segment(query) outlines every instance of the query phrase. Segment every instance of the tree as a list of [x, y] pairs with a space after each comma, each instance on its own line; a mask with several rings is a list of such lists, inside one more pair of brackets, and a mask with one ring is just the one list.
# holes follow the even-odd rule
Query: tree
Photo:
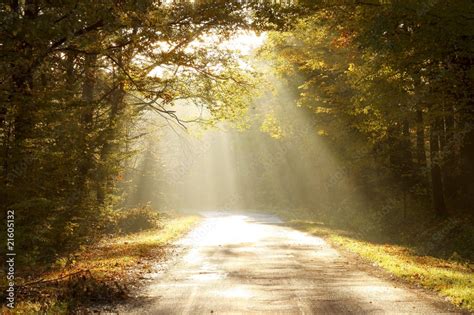
[[[117, 199], [121, 195], [116, 186], [129, 162], [132, 143], [140, 139], [144, 132], [130, 132], [151, 110], [179, 124], [183, 123], [172, 108], [175, 102], [185, 99], [209, 110], [214, 119], [236, 119], [245, 109], [243, 92], [248, 88], [247, 77], [233, 60], [232, 53], [221, 48], [218, 44], [237, 31], [251, 27], [246, 11], [247, 4], [223, 1], [181, 2], [164, 3], [152, 0], [134, 1], [95, 1], [55, 2], [36, 0], [18, 1], [14, 0], [1, 4], [0, 9], [2, 51], [0, 57], [1, 80], [0, 87], [1, 94], [0, 126], [2, 170], [1, 204], [3, 208], [12, 208], [16, 210], [19, 229], [19, 247], [33, 259], [53, 260], [57, 252], [72, 250], [101, 231], [111, 208], [117, 205]], [[230, 104], [225, 96], [227, 92], [240, 93], [243, 101]], [[51, 248], [47, 253], [40, 248]]]
[[[308, 106], [314, 113], [316, 122], [325, 140], [337, 148], [344, 165], [350, 165], [360, 190], [358, 194], [370, 200], [368, 209], [376, 210], [391, 195], [399, 196], [399, 207], [406, 210], [407, 202], [417, 203], [421, 200], [431, 198], [433, 215], [445, 216], [456, 206], [472, 211], [466, 191], [454, 184], [464, 182], [462, 172], [472, 172], [467, 164], [470, 144], [469, 127], [462, 121], [472, 121], [472, 79], [467, 78], [472, 62], [472, 14], [474, 7], [470, 1], [460, 1], [455, 3], [400, 1], [396, 2], [376, 1], [367, 2], [348, 1], [332, 5], [318, 3], [312, 6], [309, 14], [297, 20], [287, 32], [274, 32], [262, 54], [274, 63], [276, 72], [285, 78], [301, 77], [303, 82], [290, 87], [299, 92], [299, 106]], [[352, 159], [353, 152], [363, 152], [364, 159]], [[406, 211], [397, 211], [401, 220], [405, 219]], [[426, 182], [430, 182], [431, 195], [426, 192]], [[427, 154], [430, 162], [427, 166]]]

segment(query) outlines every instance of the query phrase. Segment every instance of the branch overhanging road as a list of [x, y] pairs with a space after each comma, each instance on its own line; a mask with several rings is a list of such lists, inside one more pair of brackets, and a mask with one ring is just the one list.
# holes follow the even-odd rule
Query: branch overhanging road
[[208, 212], [203, 222], [177, 245], [184, 248], [183, 253], [166, 271], [156, 274], [133, 304], [122, 308], [120, 313], [143, 314], [339, 314], [421, 314], [452, 313], [453, 309], [443, 300], [421, 290], [407, 287], [368, 272], [352, 259], [340, 253], [321, 238], [309, 235], [281, 225], [277, 217], [266, 215], [236, 215]]

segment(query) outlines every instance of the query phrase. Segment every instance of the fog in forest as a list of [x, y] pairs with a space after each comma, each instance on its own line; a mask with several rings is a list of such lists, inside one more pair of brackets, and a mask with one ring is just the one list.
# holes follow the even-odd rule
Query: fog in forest
[[[311, 114], [307, 109], [295, 106], [296, 98], [285, 91], [282, 84], [275, 79], [273, 89], [278, 89], [277, 93], [268, 92], [256, 98], [245, 118], [245, 127], [221, 122], [211, 127], [201, 123], [186, 124], [186, 129], [173, 121], [166, 120], [158, 115], [151, 115], [150, 121], [167, 126], [151, 133], [147, 136], [141, 155], [137, 158], [134, 191], [127, 200], [134, 205], [143, 205], [149, 203], [154, 207], [160, 209], [187, 211], [213, 210], [236, 211], [247, 210], [306, 209], [314, 212], [357, 197], [351, 193], [351, 186], [347, 173], [339, 164], [325, 142], [325, 136], [318, 131], [318, 126], [309, 118]], [[183, 103], [174, 108], [179, 116], [189, 120], [196, 119], [200, 112], [193, 105]]]

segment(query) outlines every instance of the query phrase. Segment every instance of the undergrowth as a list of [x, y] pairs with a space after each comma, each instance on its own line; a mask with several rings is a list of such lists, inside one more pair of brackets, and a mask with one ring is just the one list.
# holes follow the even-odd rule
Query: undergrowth
[[[33, 275], [31, 271], [24, 273], [31, 275], [28, 277], [20, 275], [16, 280], [17, 284], [16, 299], [17, 303], [14, 310], [2, 308], [2, 314], [66, 314], [83, 310], [87, 313], [87, 308], [92, 305], [102, 305], [127, 299], [130, 293], [135, 287], [142, 274], [152, 271], [154, 263], [164, 258], [169, 244], [190, 230], [199, 219], [195, 216], [182, 216], [159, 221], [161, 226], [135, 233], [108, 237], [97, 244], [84, 247], [73, 255], [58, 259], [53, 267], [48, 271]], [[2, 282], [2, 291], [4, 286]]]

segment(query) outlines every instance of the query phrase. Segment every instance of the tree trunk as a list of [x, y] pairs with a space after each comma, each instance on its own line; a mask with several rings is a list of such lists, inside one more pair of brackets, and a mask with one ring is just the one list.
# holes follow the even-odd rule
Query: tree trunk
[[102, 164], [98, 173], [97, 182], [97, 200], [100, 204], [104, 204], [106, 192], [111, 183], [109, 181], [109, 175], [106, 170], [106, 165], [109, 161], [109, 156], [116, 149], [117, 145], [111, 142], [117, 137], [117, 132], [120, 126], [118, 126], [120, 118], [124, 105], [124, 97], [125, 95], [123, 82], [121, 82], [112, 96], [111, 101], [112, 102], [108, 125], [104, 135], [103, 144], [100, 155], [100, 163]]
[[425, 128], [423, 118], [423, 114], [421, 109], [417, 109], [416, 112], [416, 140], [417, 162], [419, 167], [422, 168], [426, 168], [427, 166], [427, 162], [425, 148]]
[[401, 157], [402, 167], [404, 174], [402, 175], [406, 175], [411, 176], [411, 174], [413, 170], [413, 158], [411, 142], [410, 137], [410, 125], [409, 120], [405, 118], [402, 125], [402, 132], [401, 149], [402, 155]]
[[440, 163], [440, 150], [439, 143], [440, 139], [439, 132], [440, 124], [439, 119], [435, 119], [430, 128], [430, 150], [431, 170], [432, 192], [432, 198], [433, 208], [436, 214], [442, 217], [447, 216], [447, 210], [444, 197], [444, 191], [442, 179], [442, 175]]
[[444, 138], [444, 142], [445, 146], [443, 151], [445, 156], [444, 165], [444, 172], [443, 176], [446, 189], [446, 196], [448, 200], [452, 200], [456, 199], [456, 195], [459, 188], [458, 176], [459, 178], [457, 163], [457, 158], [458, 154], [455, 142], [454, 132], [455, 124], [454, 113], [454, 109], [452, 105], [450, 107], [449, 105], [445, 108], [444, 123], [445, 129]]
[[[107, 164], [109, 161], [110, 154], [117, 149], [117, 144], [111, 142], [116, 139], [118, 132], [121, 128], [120, 124], [121, 116], [124, 110], [125, 85], [122, 76], [117, 74], [114, 82], [116, 86], [111, 96], [110, 103], [111, 108], [107, 127], [103, 134], [102, 141], [102, 146], [100, 156], [100, 168], [97, 174], [96, 192], [97, 200], [100, 204], [104, 203], [107, 191], [113, 183], [110, 179], [110, 175], [107, 170]], [[118, 66], [117, 73], [119, 73], [124, 66], [123, 53], [119, 53], [117, 60]]]
[[94, 106], [94, 92], [96, 81], [96, 71], [95, 66], [97, 59], [97, 55], [88, 54], [85, 58], [84, 71], [84, 80], [82, 88], [82, 113], [81, 117], [82, 131], [79, 137], [80, 157], [79, 155], [77, 181], [76, 185], [77, 189], [75, 193], [78, 197], [76, 202], [81, 200], [84, 198], [87, 191], [87, 179], [92, 166], [93, 157], [92, 146], [90, 135], [92, 129]]

